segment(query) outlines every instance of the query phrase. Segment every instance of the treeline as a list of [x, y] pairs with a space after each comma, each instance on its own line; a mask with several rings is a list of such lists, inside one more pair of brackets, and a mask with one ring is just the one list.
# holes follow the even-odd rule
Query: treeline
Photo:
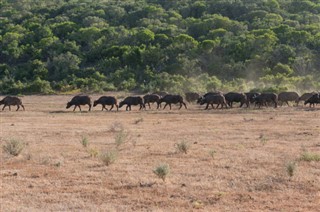
[[262, 90], [282, 91], [289, 90], [313, 90], [320, 89], [320, 0], [197, 0], [68, 0], [1, 0], [0, 5], [0, 93], [47, 93], [76, 91], [93, 92], [120, 90], [138, 90], [143, 92], [161, 90], [178, 93], [186, 91], [230, 90], [245, 91], [256, 88]]

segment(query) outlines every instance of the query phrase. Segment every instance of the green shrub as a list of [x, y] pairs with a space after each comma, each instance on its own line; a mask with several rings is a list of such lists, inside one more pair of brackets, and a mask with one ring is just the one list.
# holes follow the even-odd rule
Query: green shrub
[[83, 145], [82, 146], [86, 148], [89, 144], [89, 139], [88, 141], [87, 137], [82, 137], [81, 141], [79, 142]]
[[115, 151], [107, 151], [105, 152], [100, 154], [100, 159], [103, 163], [104, 164], [107, 166], [108, 166], [114, 163], [116, 160], [118, 156], [117, 152]]
[[189, 150], [190, 146], [187, 142], [183, 141], [181, 142], [176, 144], [176, 148], [179, 153], [183, 153], [187, 154], [188, 150]]
[[309, 161], [307, 162], [314, 161], [320, 161], [320, 154], [308, 152], [304, 151], [306, 152], [303, 152], [300, 158], [300, 160], [305, 161]]
[[3, 146], [3, 150], [7, 153], [14, 156], [18, 156], [24, 148], [25, 146], [22, 142], [18, 140], [12, 139], [12, 140], [5, 142], [7, 143]]
[[170, 168], [168, 164], [162, 164], [158, 166], [153, 170], [153, 173], [157, 175], [158, 177], [164, 181], [165, 181], [166, 178], [170, 172]]
[[289, 162], [286, 167], [287, 172], [290, 177], [292, 177], [293, 176], [296, 169], [296, 163], [294, 162]]

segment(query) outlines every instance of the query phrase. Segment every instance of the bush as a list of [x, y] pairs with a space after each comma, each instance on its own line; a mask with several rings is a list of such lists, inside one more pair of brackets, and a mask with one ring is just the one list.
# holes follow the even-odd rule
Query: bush
[[296, 163], [294, 162], [289, 162], [286, 167], [288, 175], [291, 177], [293, 176], [296, 168]]
[[24, 148], [26, 146], [23, 143], [18, 140], [11, 140], [7, 142], [6, 143], [3, 147], [3, 150], [7, 153], [14, 156], [18, 156]]
[[82, 146], [86, 148], [89, 144], [89, 142], [87, 138], [88, 137], [82, 137], [81, 141], [79, 142], [83, 145]]
[[176, 148], [179, 153], [183, 153], [187, 154], [187, 152], [190, 146], [187, 142], [183, 141], [181, 142], [176, 144]]
[[170, 172], [170, 168], [168, 164], [164, 164], [157, 166], [153, 171], [154, 175], [155, 174], [164, 181], [165, 181], [165, 180], [167, 176]]
[[116, 161], [118, 155], [116, 151], [107, 151], [103, 153], [101, 153], [100, 158], [104, 165], [105, 164], [107, 166], [111, 165], [112, 164]]
[[127, 131], [126, 133], [125, 130], [121, 129], [123, 130], [118, 131], [115, 136], [115, 143], [117, 148], [119, 148], [119, 146], [125, 143], [127, 139], [128, 135]]
[[320, 154], [308, 152], [305, 151], [305, 152], [301, 155], [300, 160], [305, 161], [309, 161], [307, 162], [314, 161], [320, 161]]

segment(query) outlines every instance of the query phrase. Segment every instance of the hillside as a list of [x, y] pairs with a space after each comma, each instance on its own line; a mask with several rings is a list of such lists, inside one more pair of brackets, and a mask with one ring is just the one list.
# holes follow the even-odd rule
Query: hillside
[[319, 77], [320, 31], [320, 1], [280, 0], [210, 0], [205, 1], [181, 0], [170, 1], [156, 0], [123, 1], [93, 0], [71, 0], [67, 1], [57, 0], [3, 0], [0, 4], [0, 92], [4, 94], [68, 92], [76, 90], [86, 92], [95, 92], [119, 90], [136, 90], [145, 92], [159, 90], [180, 93], [184, 91], [233, 90], [245, 91], [253, 89], [280, 91], [281, 90], [292, 90], [303, 91], [320, 89]]

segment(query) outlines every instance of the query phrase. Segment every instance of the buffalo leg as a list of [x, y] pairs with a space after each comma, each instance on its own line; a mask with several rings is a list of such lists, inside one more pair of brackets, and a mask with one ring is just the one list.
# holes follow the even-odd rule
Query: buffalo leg
[[183, 102], [182, 103], [184, 106], [186, 110], [187, 108], [187, 107], [185, 103]]
[[171, 103], [169, 103], [170, 111], [171, 109]]
[[[89, 110], [87, 111], [91, 111], [91, 104], [87, 104], [89, 105]], [[79, 107], [80, 107], [80, 106], [79, 105]]]
[[207, 105], [205, 109], [206, 111], [208, 109], [209, 105], [209, 103], [207, 103]]
[[168, 104], [169, 103], [166, 103], [163, 109], [164, 110]]
[[2, 109], [2, 112], [6, 106], [5, 104]]
[[22, 103], [21, 106], [23, 109], [24, 111], [25, 109], [23, 104]]
[[78, 105], [75, 105], [73, 111], [75, 111], [75, 110], [77, 106]]
[[18, 111], [20, 107], [18, 104], [17, 107], [16, 111]]
[[114, 107], [114, 105], [113, 103], [110, 109], [109, 108], [110, 112]]
[[11, 107], [12, 106], [8, 105], [9, 109], [9, 111], [11, 111]]

